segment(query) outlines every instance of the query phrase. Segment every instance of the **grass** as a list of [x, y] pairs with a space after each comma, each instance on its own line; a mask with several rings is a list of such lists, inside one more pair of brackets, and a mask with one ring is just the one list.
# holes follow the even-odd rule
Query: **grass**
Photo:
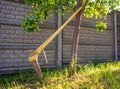
[[102, 63], [95, 66], [92, 64], [88, 64], [84, 66], [81, 66], [79, 65], [76, 71], [77, 71], [77, 75], [73, 76], [69, 76], [69, 72], [72, 70], [67, 68], [62, 69], [50, 70], [44, 70], [43, 75], [44, 79], [40, 80], [37, 78], [35, 72], [33, 70], [25, 71], [22, 72], [18, 74], [10, 75], [5, 75], [0, 77], [0, 89], [120, 89], [120, 62], [111, 62], [107, 63]]

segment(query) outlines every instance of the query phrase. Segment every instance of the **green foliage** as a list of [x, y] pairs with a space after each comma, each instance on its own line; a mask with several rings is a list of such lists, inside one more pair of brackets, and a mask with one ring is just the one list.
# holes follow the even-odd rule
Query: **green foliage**
[[[76, 6], [77, 0], [24, 0], [26, 4], [31, 6], [32, 10], [26, 15], [24, 20], [23, 21], [22, 26], [27, 30], [25, 31], [31, 32], [38, 31], [39, 29], [39, 22], [41, 22], [41, 23], [46, 19], [47, 19], [49, 15], [51, 15], [53, 11], [60, 12], [61, 10], [63, 16], [64, 14], [64, 12], [67, 11], [72, 11], [76, 9]], [[101, 20], [106, 19], [107, 14], [111, 12], [120, 8], [120, 0], [89, 0], [89, 1], [84, 11], [84, 16], [88, 18], [96, 17], [94, 18]], [[106, 30], [106, 23], [101, 22], [97, 22], [96, 27], [100, 32], [104, 30], [105, 28]], [[84, 0], [82, 4], [86, 1]]]
[[108, 57], [107, 60], [107, 62], [114, 62], [115, 60], [115, 58], [113, 57]]
[[[96, 66], [101, 63], [103, 63], [103, 61], [100, 61], [100, 56], [99, 55], [95, 55], [97, 56], [92, 60], [92, 64], [95, 66]], [[113, 57], [108, 57], [104, 62], [105, 63], [109, 63], [107, 62], [111, 63], [109, 62], [115, 62], [115, 58]]]
[[102, 22], [103, 21], [98, 21], [96, 24], [96, 26], [97, 30], [101, 32], [105, 29], [107, 28], [106, 23]]
[[22, 26], [27, 30], [25, 31], [31, 32], [38, 31], [39, 29], [39, 22], [40, 22], [42, 23], [45, 19], [49, 18], [47, 17], [53, 13], [51, 12], [57, 11], [55, 12], [60, 12], [61, 10], [62, 14], [63, 15], [64, 15], [64, 11], [66, 10], [69, 11], [75, 8], [76, 2], [76, 0], [25, 0], [25, 3], [31, 6], [32, 10], [26, 15], [23, 21]]
[[35, 15], [29, 15], [31, 16], [27, 15], [25, 18], [23, 24], [22, 22], [22, 26], [24, 26], [26, 31], [30, 32], [34, 32], [39, 30], [40, 29], [38, 24], [39, 22], [39, 17]]
[[99, 59], [99, 55], [96, 55], [95, 59], [92, 60], [93, 65], [95, 66], [99, 64], [100, 63], [101, 63]]
[[37, 79], [36, 75], [34, 71], [24, 71], [19, 74], [10, 75], [0, 76], [0, 88], [3, 89], [119, 89], [120, 87], [120, 62], [110, 62], [105, 63], [102, 63], [95, 66], [90, 64], [87, 64], [83, 66], [79, 65], [79, 67], [77, 69], [77, 76], [68, 76], [69, 69], [65, 68], [66, 69], [47, 70], [49, 69], [43, 71], [43, 73], [44, 79], [42, 80]]
[[96, 29], [101, 32], [107, 28], [106, 24], [107, 23], [102, 21], [105, 20], [106, 20], [107, 15], [113, 11], [116, 10], [116, 6], [117, 8], [120, 4], [120, 0], [90, 0], [90, 1], [86, 7], [85, 11], [84, 12], [84, 16], [88, 18], [93, 18], [94, 17], [99, 20], [96, 24]]

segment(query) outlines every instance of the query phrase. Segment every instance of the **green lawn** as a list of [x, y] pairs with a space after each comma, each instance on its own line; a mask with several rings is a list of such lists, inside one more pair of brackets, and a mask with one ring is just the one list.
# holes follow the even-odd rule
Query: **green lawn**
[[93, 64], [88, 64], [84, 66], [78, 66], [77, 70], [77, 75], [73, 76], [69, 76], [69, 72], [72, 70], [65, 68], [66, 69], [52, 70], [44, 70], [43, 75], [44, 78], [41, 80], [39, 80], [36, 76], [35, 72], [32, 70], [26, 71], [26, 72], [24, 71], [18, 74], [2, 76], [0, 76], [0, 89], [120, 89], [120, 62], [116, 62], [112, 63], [112, 62], [110, 63], [103, 63], [96, 65], [98, 66], [91, 65]]

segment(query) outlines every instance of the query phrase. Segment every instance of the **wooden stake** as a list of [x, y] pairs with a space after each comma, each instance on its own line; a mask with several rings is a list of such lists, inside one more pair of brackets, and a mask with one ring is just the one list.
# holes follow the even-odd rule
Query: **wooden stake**
[[39, 65], [38, 60], [34, 60], [36, 61], [32, 62], [35, 70], [38, 77], [41, 78], [42, 76], [42, 74], [41, 69]]
[[[38, 61], [38, 57], [36, 57], [36, 61], [35, 59], [32, 63], [36, 72], [36, 73], [39, 79], [40, 78], [42, 77], [42, 74], [40, 66]], [[30, 50], [29, 53], [29, 58], [28, 59], [32, 57], [34, 55], [34, 51], [32, 50]]]

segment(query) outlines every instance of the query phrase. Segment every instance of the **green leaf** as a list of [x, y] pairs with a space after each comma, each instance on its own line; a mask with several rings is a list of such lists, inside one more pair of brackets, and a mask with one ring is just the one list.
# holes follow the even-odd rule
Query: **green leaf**
[[100, 32], [102, 32], [107, 28], [106, 23], [102, 22], [103, 21], [98, 21], [96, 24], [96, 29]]

